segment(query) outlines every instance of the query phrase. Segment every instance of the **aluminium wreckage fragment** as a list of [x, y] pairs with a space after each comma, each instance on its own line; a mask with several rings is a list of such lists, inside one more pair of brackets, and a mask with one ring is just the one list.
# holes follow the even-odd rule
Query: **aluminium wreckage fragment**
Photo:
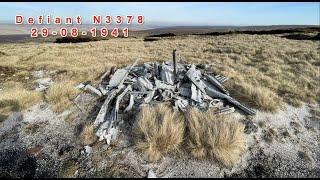
[[114, 108], [111, 111], [105, 122], [103, 122], [96, 132], [96, 134], [99, 138], [99, 141], [102, 141], [104, 138], [107, 142], [107, 144], [110, 144], [112, 140], [114, 140], [117, 138], [119, 130], [117, 126], [118, 119], [118, 115], [119, 107], [120, 102], [125, 94], [130, 90], [131, 90], [131, 85], [128, 85], [118, 97], [117, 97]]
[[87, 84], [84, 88], [84, 90], [88, 91], [101, 97], [103, 94], [97, 89], [89, 84]]
[[207, 89], [206, 87], [206, 93], [213, 98], [218, 98], [225, 99], [231, 103], [232, 104], [236, 106], [240, 109], [244, 111], [246, 113], [250, 115], [255, 115], [256, 113], [255, 111], [247, 107], [231, 97], [218, 91], [208, 87]]
[[125, 68], [116, 70], [116, 71], [111, 78], [109, 82], [109, 83], [108, 87], [111, 88], [117, 87], [121, 86], [129, 73], [137, 63], [139, 61], [137, 60], [129, 67]]
[[201, 90], [198, 88], [192, 83], [191, 86], [191, 99], [199, 103], [202, 103], [202, 97]]
[[105, 117], [108, 111], [109, 107], [109, 106], [111, 102], [115, 97], [116, 95], [120, 90], [121, 89], [115, 89], [111, 90], [108, 94], [108, 95], [103, 104], [94, 122], [94, 126], [96, 126], [96, 127], [105, 121]]
[[179, 98], [175, 101], [175, 109], [179, 110], [179, 109], [184, 112], [185, 110], [186, 112], [186, 108], [187, 108], [189, 104], [188, 100]]
[[131, 93], [130, 96], [129, 105], [125, 108], [124, 112], [130, 111], [132, 108], [134, 104], [134, 97]]
[[173, 72], [173, 67], [170, 66], [165, 64], [166, 63], [162, 63], [162, 68], [160, 74], [161, 80], [168, 84], [173, 85], [174, 83], [175, 78]]
[[138, 77], [137, 81], [137, 85], [140, 90], [142, 91], [153, 90], [153, 86], [151, 82], [145, 77]]
[[208, 74], [205, 74], [206, 79], [212, 84], [224, 93], [228, 95], [229, 95], [229, 93], [226, 89], [215, 77]]
[[187, 70], [186, 75], [194, 85], [198, 88], [199, 88], [202, 93], [205, 93], [205, 90], [206, 86], [202, 80], [201, 79], [201, 73], [200, 71], [195, 69], [195, 65], [193, 64], [192, 64], [188, 71]]
[[128, 91], [131, 91], [132, 89], [131, 85], [128, 85], [120, 95], [119, 94], [116, 100], [114, 111], [115, 109], [115, 111], [113, 119], [115, 121], [117, 121], [118, 117], [119, 106], [120, 102]]

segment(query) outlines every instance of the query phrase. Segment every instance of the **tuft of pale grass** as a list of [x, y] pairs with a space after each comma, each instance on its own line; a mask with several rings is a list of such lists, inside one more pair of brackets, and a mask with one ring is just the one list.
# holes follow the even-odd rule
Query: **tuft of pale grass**
[[96, 137], [94, 131], [94, 126], [91, 124], [89, 124], [85, 126], [81, 134], [81, 138], [83, 143], [87, 145], [92, 144], [96, 139]]
[[29, 91], [25, 89], [22, 87], [15, 87], [17, 88], [7, 89], [0, 91], [0, 121], [4, 120], [12, 111], [19, 111], [29, 107], [33, 105], [42, 100], [42, 98], [41, 93], [34, 91]]
[[192, 107], [186, 114], [187, 134], [187, 146], [193, 156], [194, 157], [199, 159], [208, 157], [216, 160], [228, 167], [233, 166], [239, 159], [245, 150], [244, 127], [240, 122], [234, 120], [229, 118], [229, 116], [219, 116], [215, 115], [211, 112], [202, 112]]
[[143, 107], [137, 116], [137, 119], [134, 125], [133, 134], [134, 132], [134, 139], [136, 147], [139, 150], [144, 154], [149, 161], [156, 161], [165, 155], [171, 152], [177, 151], [180, 145], [183, 141], [184, 131], [185, 127], [184, 125], [183, 116], [177, 112], [173, 112], [169, 107], [163, 104], [160, 104], [154, 107], [146, 106]]
[[72, 106], [72, 101], [76, 96], [79, 92], [79, 90], [78, 89], [74, 87], [72, 82], [65, 82], [61, 81], [63, 82], [57, 82], [51, 85], [48, 90], [46, 95], [48, 102], [52, 104], [53, 105], [53, 109], [55, 112], [60, 113], [69, 108]]

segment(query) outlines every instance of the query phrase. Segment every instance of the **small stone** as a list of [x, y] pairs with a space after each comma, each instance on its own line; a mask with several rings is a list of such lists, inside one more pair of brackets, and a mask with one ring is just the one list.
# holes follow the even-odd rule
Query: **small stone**
[[247, 134], [251, 134], [253, 132], [257, 132], [258, 128], [251, 120], [246, 120], [248, 119], [244, 120], [245, 126], [244, 132]]
[[74, 174], [74, 176], [78, 176], [79, 175], [79, 171], [77, 169]]
[[48, 87], [43, 85], [39, 85], [35, 90], [41, 92], [47, 89]]
[[91, 147], [87, 145], [83, 148], [85, 148], [85, 151], [87, 155], [90, 155], [92, 152], [92, 147]]
[[288, 131], [286, 130], [281, 134], [285, 137], [291, 137]]
[[302, 159], [309, 162], [313, 162], [313, 161], [312, 157], [309, 152], [303, 151], [298, 151], [298, 156]]
[[31, 74], [35, 77], [33, 78], [43, 78], [44, 76], [44, 71], [40, 70], [41, 71], [35, 71]]
[[157, 178], [157, 177], [154, 172], [150, 169], [148, 173], [148, 178]]

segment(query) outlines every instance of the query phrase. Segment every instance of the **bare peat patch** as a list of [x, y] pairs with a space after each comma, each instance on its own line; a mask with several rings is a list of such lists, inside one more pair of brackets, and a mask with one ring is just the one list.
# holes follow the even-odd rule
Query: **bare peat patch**
[[101, 40], [101, 39], [88, 36], [82, 36], [74, 37], [66, 36], [68, 37], [64, 37], [58, 38], [56, 39], [55, 43], [79, 43], [84, 42], [97, 41]]
[[161, 39], [162, 38], [175, 37], [176, 35], [172, 33], [165, 33], [161, 34], [158, 34], [146, 36], [144, 39], [144, 41], [149, 42], [157, 41]]

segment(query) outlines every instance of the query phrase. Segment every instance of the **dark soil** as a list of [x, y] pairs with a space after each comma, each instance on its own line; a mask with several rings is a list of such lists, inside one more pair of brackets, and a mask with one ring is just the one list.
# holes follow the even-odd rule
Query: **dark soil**
[[259, 31], [255, 30], [237, 31], [217, 32], [213, 32], [198, 34], [194, 34], [192, 35], [211, 36], [219, 36], [224, 35], [239, 34], [258, 35], [275, 35], [286, 34], [284, 35], [279, 37], [296, 40], [310, 40], [319, 41], [320, 39], [320, 33], [319, 33], [315, 36], [312, 36], [304, 34], [302, 33], [310, 32], [320, 32], [320, 28], [310, 28], [308, 29], [287, 29], [269, 30], [265, 30]]
[[177, 36], [175, 34], [171, 33], [164, 33], [162, 34], [150, 35], [146, 37], [170, 37]]
[[18, 149], [11, 149], [4, 151], [0, 152], [0, 178], [31, 178], [35, 176], [37, 164], [36, 159], [33, 155], [29, 155], [26, 151]]
[[160, 40], [160, 38], [155, 38], [145, 37], [144, 40], [146, 42], [151, 42]]
[[295, 40], [309, 40], [320, 41], [320, 34], [319, 32], [316, 36], [312, 36], [303, 34], [292, 34], [281, 36], [284, 38]]

